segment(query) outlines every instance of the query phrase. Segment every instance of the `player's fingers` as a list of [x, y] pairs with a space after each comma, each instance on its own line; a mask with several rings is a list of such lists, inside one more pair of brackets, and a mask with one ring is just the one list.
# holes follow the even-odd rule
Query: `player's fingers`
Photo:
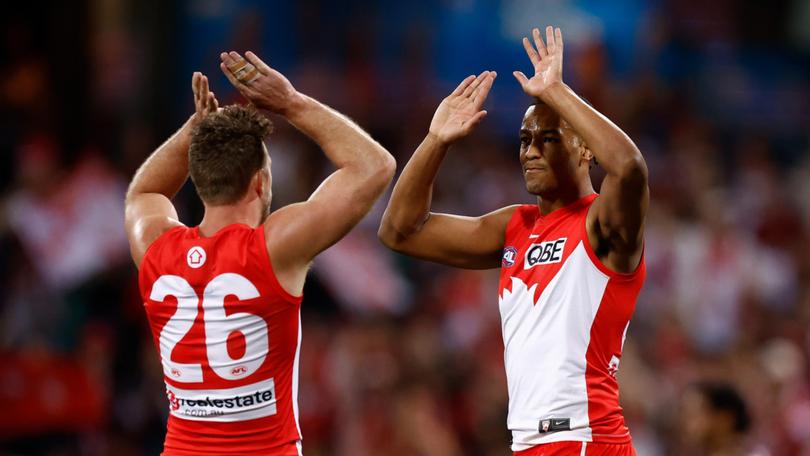
[[555, 29], [555, 43], [560, 54], [563, 52], [563, 40], [561, 30], [559, 27]]
[[225, 64], [227, 66], [232, 64], [233, 60], [228, 53], [224, 52], [223, 51], [220, 55], [221, 62]]
[[194, 72], [192, 78], [191, 87], [192, 85], [192, 90], [194, 98], [196, 104], [199, 98], [198, 81], [200, 76], [200, 72]]
[[208, 96], [207, 105], [209, 112], [215, 112], [218, 108], [218, 102], [213, 92], [210, 92]]
[[229, 53], [232, 63], [227, 66], [230, 71], [235, 74], [246, 67], [249, 63], [236, 51], [230, 51]]
[[232, 71], [232, 68], [238, 67], [237, 62], [238, 64], [238, 53], [236, 58], [231, 53], [227, 52], [223, 52], [220, 56], [222, 61], [225, 65], [228, 71]]
[[514, 76], [522, 87], [526, 85], [529, 81], [525, 74], [523, 72], [519, 71], [514, 71], [513, 74]]
[[547, 56], [549, 52], [546, 46], [541, 37], [540, 32], [538, 28], [534, 28], [532, 31], [532, 36], [536, 47], [541, 59]]
[[206, 101], [207, 101], [209, 92], [210, 92], [209, 87], [208, 79], [204, 74], [201, 79], [201, 85], [200, 96], [201, 100]]
[[195, 105], [198, 109], [204, 106], [205, 101], [207, 97], [205, 89], [205, 77], [201, 72], [197, 78], [196, 91]]
[[475, 79], [462, 93], [462, 97], [469, 97], [473, 92], [483, 81], [489, 72], [485, 71], [478, 75]]
[[472, 96], [475, 109], [479, 109], [486, 99], [494, 83], [494, 81], [497, 76], [496, 72], [492, 71], [488, 76], [484, 82], [475, 90]]
[[458, 95], [462, 94], [465, 89], [469, 86], [471, 82], [475, 80], [476, 75], [471, 75], [467, 77], [455, 88], [455, 90], [450, 94], [453, 95]]
[[243, 92], [248, 88], [243, 84], [241, 83], [229, 69], [224, 61], [220, 65], [221, 70], [225, 75], [231, 84], [241, 92]]
[[247, 51], [245, 54], [245, 58], [252, 64], [255, 66], [259, 73], [264, 74], [269, 74], [271, 68], [263, 61], [256, 55], [251, 51]]
[[525, 50], [533, 66], [537, 66], [540, 61], [540, 57], [530, 42], [528, 38], [524, 37], [522, 41]]
[[[547, 49], [550, 54], [555, 52], [556, 48], [554, 36], [554, 28], [551, 26], [546, 26], [546, 37]], [[539, 31], [538, 36], [539, 38]]]

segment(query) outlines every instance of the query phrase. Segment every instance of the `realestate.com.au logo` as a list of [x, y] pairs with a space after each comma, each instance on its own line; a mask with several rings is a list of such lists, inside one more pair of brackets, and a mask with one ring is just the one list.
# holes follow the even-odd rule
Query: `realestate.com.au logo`
[[275, 401], [273, 387], [266, 389], [240, 395], [236, 395], [229, 397], [213, 399], [209, 397], [194, 399], [178, 398], [173, 391], [167, 391], [167, 396], [170, 403], [170, 407], [173, 412], [183, 408], [182, 414], [198, 416], [207, 416], [222, 415], [231, 410], [236, 411], [240, 409], [251, 408]]

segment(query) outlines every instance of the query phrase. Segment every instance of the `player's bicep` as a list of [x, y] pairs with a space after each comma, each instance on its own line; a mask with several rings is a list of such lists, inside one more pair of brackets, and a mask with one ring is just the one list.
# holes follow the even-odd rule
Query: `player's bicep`
[[479, 217], [469, 217], [437, 213], [432, 213], [419, 230], [407, 236], [394, 235], [390, 248], [398, 252], [426, 260], [461, 268], [474, 269], [488, 269], [500, 267], [506, 227], [517, 206], [509, 206]]
[[170, 228], [183, 225], [178, 221], [177, 212], [170, 200], [163, 195], [154, 193], [144, 193], [128, 197], [126, 202], [125, 211], [125, 227], [130, 246], [131, 254], [136, 265], [139, 266], [144, 255], [149, 246], [161, 235]]

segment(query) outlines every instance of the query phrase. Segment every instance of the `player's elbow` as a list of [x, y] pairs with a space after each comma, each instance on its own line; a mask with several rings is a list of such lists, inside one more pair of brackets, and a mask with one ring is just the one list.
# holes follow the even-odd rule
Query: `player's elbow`
[[399, 236], [397, 232], [394, 228], [389, 218], [387, 211], [384, 215], [377, 233], [378, 238], [382, 244], [395, 251]]
[[377, 235], [381, 243], [390, 249], [397, 252], [402, 253], [405, 244], [408, 238], [399, 227], [394, 223], [389, 215], [388, 211], [386, 211], [381, 222]]
[[371, 163], [367, 163], [362, 172], [366, 187], [374, 189], [374, 193], [381, 194], [393, 179], [396, 169], [396, 162], [391, 154], [383, 149], [377, 158]]
[[640, 152], [636, 148], [628, 154], [627, 154], [618, 166], [619, 180], [627, 185], [638, 186], [647, 185], [648, 177], [648, 171], [646, 163]]
[[392, 181], [394, 176], [396, 172], [396, 161], [392, 155], [387, 151], [385, 151], [381, 160], [377, 173], [379, 177], [384, 183], [385, 188]]
[[396, 161], [392, 155], [386, 151], [379, 170], [380, 176], [383, 180], [385, 184], [383, 185], [386, 187], [390, 184], [393, 179], [396, 172]]
[[378, 238], [383, 245], [391, 249], [394, 249], [396, 244], [394, 235], [390, 226], [384, 222], [380, 226], [377, 233]]

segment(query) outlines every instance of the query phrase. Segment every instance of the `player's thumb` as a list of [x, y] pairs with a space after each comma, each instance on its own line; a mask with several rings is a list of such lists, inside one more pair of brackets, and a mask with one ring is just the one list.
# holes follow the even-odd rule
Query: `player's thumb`
[[525, 86], [528, 82], [528, 79], [525, 74], [520, 71], [514, 71], [513, 74], [514, 76], [520, 84], [521, 86]]

